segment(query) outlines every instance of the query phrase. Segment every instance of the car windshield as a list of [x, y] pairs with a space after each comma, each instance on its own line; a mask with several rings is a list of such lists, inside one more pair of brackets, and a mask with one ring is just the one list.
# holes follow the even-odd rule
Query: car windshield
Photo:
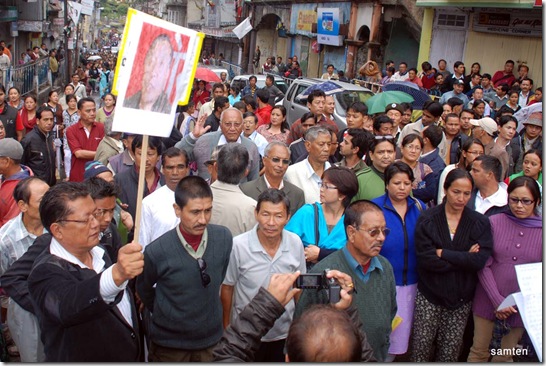
[[362, 90], [364, 91], [345, 91], [342, 93], [335, 94], [335, 97], [340, 107], [338, 111], [341, 116], [345, 117], [347, 109], [355, 102], [360, 102], [365, 103], [368, 99], [374, 95], [371, 91]]

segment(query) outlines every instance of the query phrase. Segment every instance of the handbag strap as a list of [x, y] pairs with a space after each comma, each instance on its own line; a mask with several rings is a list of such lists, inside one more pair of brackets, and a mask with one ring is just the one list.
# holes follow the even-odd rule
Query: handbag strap
[[317, 202], [313, 204], [314, 208], [314, 216], [315, 236], [315, 245], [318, 246], [320, 239], [319, 229], [319, 225], [318, 220], [319, 222], [319, 215]]

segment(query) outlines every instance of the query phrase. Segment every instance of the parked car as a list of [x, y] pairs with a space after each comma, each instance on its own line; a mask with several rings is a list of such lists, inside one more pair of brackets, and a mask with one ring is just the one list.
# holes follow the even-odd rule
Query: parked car
[[[282, 105], [287, 109], [287, 120], [290, 125], [300, 118], [305, 113], [309, 111], [307, 107], [307, 98], [299, 97], [309, 86], [325, 82], [326, 80], [315, 78], [309, 78], [299, 77], [293, 81], [285, 94], [285, 98], [282, 101]], [[343, 129], [347, 127], [345, 115], [348, 107], [353, 103], [359, 101], [364, 103], [375, 94], [370, 90], [354, 84], [345, 82], [333, 81], [345, 90], [341, 93], [334, 94], [335, 104], [334, 119], [339, 128]]]
[[[231, 83], [232, 86], [236, 83], [239, 85], [241, 90], [249, 84], [249, 78], [253, 75], [239, 75], [234, 77]], [[274, 84], [285, 94], [286, 94], [288, 87], [284, 79], [279, 76], [274, 75]], [[266, 75], [256, 74], [257, 82], [257, 88], [261, 88], [265, 87]]]

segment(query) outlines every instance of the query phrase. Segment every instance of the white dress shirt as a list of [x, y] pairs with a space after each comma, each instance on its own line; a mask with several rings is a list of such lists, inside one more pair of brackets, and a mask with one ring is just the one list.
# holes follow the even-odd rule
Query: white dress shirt
[[[314, 171], [307, 158], [306, 159], [290, 166], [289, 167], [285, 175], [285, 179], [289, 182], [295, 185], [304, 191], [305, 203], [312, 204], [320, 201], [320, 188], [318, 184], [321, 182], [321, 178]], [[325, 163], [324, 170], [328, 169], [331, 165], [327, 160]]]
[[179, 219], [175, 214], [173, 206], [175, 202], [175, 193], [169, 187], [165, 185], [155, 191], [143, 199], [142, 204], [142, 211], [139, 235], [139, 242], [142, 246], [144, 251], [145, 247], [168, 231], [176, 227], [179, 223]]

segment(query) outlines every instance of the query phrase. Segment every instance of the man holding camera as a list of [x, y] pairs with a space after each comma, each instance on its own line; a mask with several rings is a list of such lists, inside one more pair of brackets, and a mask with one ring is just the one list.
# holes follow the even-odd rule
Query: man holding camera
[[[337, 302], [330, 305], [316, 305], [291, 324], [286, 342], [286, 352], [285, 361], [290, 362], [367, 362], [374, 361], [373, 352], [362, 329], [362, 325], [356, 308], [351, 306], [352, 298], [353, 281], [349, 275], [333, 270], [325, 273], [323, 278], [327, 281], [334, 281], [338, 286], [339, 297]], [[213, 351], [214, 361], [253, 362], [254, 356], [261, 344], [260, 338], [272, 328], [276, 320], [286, 311], [285, 305], [302, 291], [293, 287], [295, 283], [303, 282], [298, 271], [294, 273], [272, 274], [267, 289], [260, 287], [258, 293], [226, 330], [221, 340]]]
[[[221, 290], [224, 329], [235, 320], [251, 300], [259, 291], [261, 287], [267, 287], [273, 273], [291, 273], [297, 271], [304, 273], [306, 269], [303, 245], [300, 238], [296, 235], [283, 229], [290, 218], [290, 202], [282, 190], [272, 188], [263, 192], [259, 195], [255, 211], [255, 216], [258, 223], [253, 229], [238, 236], [233, 239], [233, 246], [227, 271]], [[286, 305], [286, 310], [279, 318], [274, 325], [261, 339], [261, 344], [254, 357], [254, 362], [283, 362], [285, 341], [292, 320], [295, 307], [294, 301], [289, 301]]]
[[[391, 325], [397, 311], [395, 280], [392, 267], [388, 260], [379, 254], [386, 236], [389, 232], [381, 208], [372, 202], [365, 200], [361, 200], [353, 203], [346, 209], [344, 222], [347, 239], [347, 243], [345, 247], [332, 254], [313, 267], [312, 273], [320, 273], [327, 269], [335, 269], [350, 275], [354, 281], [354, 287], [353, 302], [358, 310], [360, 318], [363, 324], [363, 329], [373, 350], [373, 354], [378, 362], [384, 362], [388, 355]], [[329, 302], [327, 292], [314, 289], [309, 289], [302, 292], [296, 307], [295, 318], [304, 315], [307, 308], [314, 304], [320, 304]]]

